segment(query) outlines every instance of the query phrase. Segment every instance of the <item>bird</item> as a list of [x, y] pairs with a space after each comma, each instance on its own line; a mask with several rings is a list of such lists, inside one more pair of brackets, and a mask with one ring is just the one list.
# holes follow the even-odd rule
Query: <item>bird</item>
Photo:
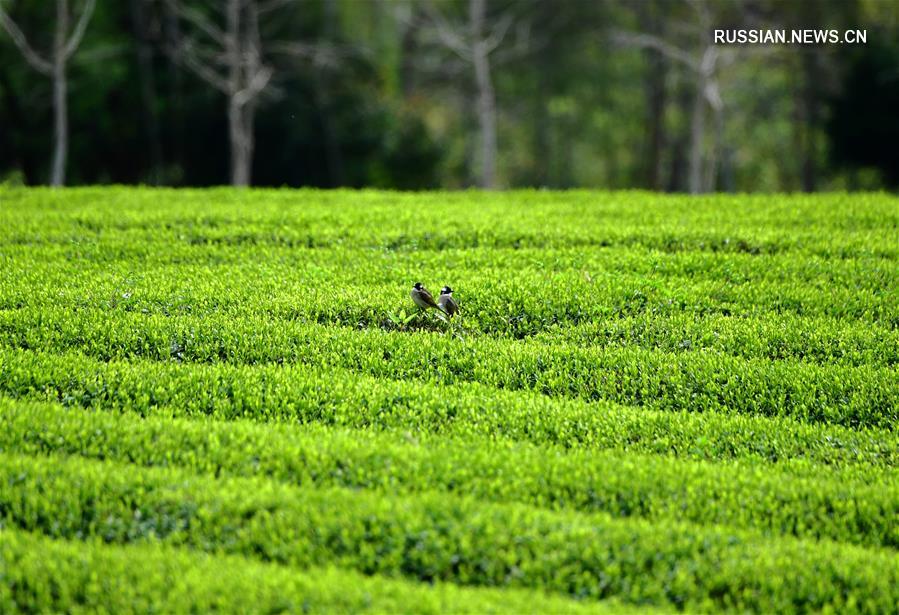
[[416, 282], [413, 286], [410, 295], [415, 304], [421, 309], [425, 311], [430, 308], [434, 308], [442, 311], [442, 309], [435, 301], [431, 294], [420, 282]]
[[437, 303], [441, 310], [450, 317], [452, 317], [462, 310], [454, 298], [452, 297], [453, 289], [448, 286], [444, 286], [441, 290]]

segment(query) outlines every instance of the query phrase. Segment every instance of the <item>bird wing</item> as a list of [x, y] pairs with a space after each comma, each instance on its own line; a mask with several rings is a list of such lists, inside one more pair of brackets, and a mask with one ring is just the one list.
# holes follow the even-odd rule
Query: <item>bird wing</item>
[[449, 295], [442, 295], [439, 297], [438, 304], [442, 311], [450, 315], [452, 315], [460, 310], [457, 302]]
[[448, 304], [450, 312], [457, 312], [462, 311], [460, 307], [453, 297], [449, 296], [445, 298], [445, 302]]
[[419, 291], [422, 299], [430, 306], [438, 309], [442, 309], [437, 303], [429, 291], [423, 287]]

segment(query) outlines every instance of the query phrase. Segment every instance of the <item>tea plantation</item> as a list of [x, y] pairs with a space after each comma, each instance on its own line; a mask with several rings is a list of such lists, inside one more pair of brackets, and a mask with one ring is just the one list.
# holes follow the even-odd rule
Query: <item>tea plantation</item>
[[[899, 589], [899, 198], [883, 194], [689, 197], [633, 192], [398, 193], [342, 190], [0, 189], [0, 612], [208, 612], [617, 613], [690, 611], [896, 613]], [[452, 320], [418, 312], [408, 293], [417, 280], [434, 292], [450, 284], [463, 312]]]

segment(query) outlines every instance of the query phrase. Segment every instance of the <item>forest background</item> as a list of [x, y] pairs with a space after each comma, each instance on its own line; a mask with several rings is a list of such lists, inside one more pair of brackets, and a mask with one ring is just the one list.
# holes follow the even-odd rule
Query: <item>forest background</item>
[[[546, 187], [632, 188], [691, 193], [895, 189], [899, 184], [899, 3], [892, 0], [632, 0], [221, 0], [0, 0], [0, 184], [88, 184], [338, 186], [408, 189]], [[864, 44], [784, 45], [715, 45], [713, 31], [719, 29], [830, 29], [866, 32]]]

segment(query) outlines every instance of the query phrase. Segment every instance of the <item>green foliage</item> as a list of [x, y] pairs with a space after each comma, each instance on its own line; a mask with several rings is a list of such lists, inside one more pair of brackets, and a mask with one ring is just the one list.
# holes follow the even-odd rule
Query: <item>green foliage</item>
[[[0, 611], [384, 611], [563, 612], [647, 609], [760, 612], [889, 612], [899, 599], [899, 492], [894, 478], [899, 460], [899, 234], [899, 200], [887, 195], [684, 198], [638, 193], [431, 193], [106, 189], [48, 191], [5, 186], [0, 198]], [[450, 322], [417, 311], [407, 294], [414, 281], [452, 286], [464, 312]]]
[[347, 487], [407, 493], [437, 490], [460, 493], [488, 500], [529, 503], [546, 507], [608, 512], [619, 517], [668, 518], [759, 529], [775, 533], [827, 538], [875, 546], [899, 547], [899, 530], [893, 522], [899, 513], [899, 486], [869, 484], [886, 479], [886, 473], [873, 473], [858, 465], [837, 474], [832, 468], [813, 465], [786, 472], [747, 463], [713, 464], [682, 461], [676, 458], [582, 450], [563, 452], [553, 447], [494, 442], [476, 436], [463, 439], [406, 434], [400, 438], [358, 430], [321, 429], [317, 424], [302, 430], [241, 422], [200, 422], [171, 419], [140, 419], [0, 401], [0, 450], [44, 454], [56, 452], [150, 466], [176, 466], [215, 476], [269, 476], [292, 484]]
[[[708, 1], [701, 14], [684, 1], [555, 2], [496, 0], [487, 4], [485, 31], [506, 34], [491, 41], [490, 74], [497, 110], [499, 185], [521, 186], [686, 189], [693, 118], [704, 120], [701, 157], [713, 191], [777, 191], [896, 186], [895, 80], [897, 27], [895, 2], [879, 0], [781, 2], [746, 0]], [[260, 60], [275, 70], [272, 81], [254, 102], [256, 147], [253, 180], [259, 185], [360, 186], [405, 189], [465, 187], [477, 176], [477, 83], [471, 63], [445, 45], [425, 0], [306, 0], [265, 5], [258, 20]], [[99, 4], [67, 68], [71, 183], [158, 183], [180, 185], [219, 185], [229, 182], [226, 104], [221, 92], [194, 73], [176, 52], [180, 33], [209, 68], [223, 71], [220, 34], [227, 22], [216, 2], [194, 3], [192, 15], [178, 25], [169, 2], [132, 0]], [[21, 177], [29, 185], [47, 181], [53, 134], [51, 82], [27, 63], [6, 31], [0, 33], [0, 179]], [[707, 24], [773, 29], [867, 30], [866, 45], [771, 45], [762, 54], [722, 52], [710, 75], [726, 111], [722, 116], [708, 105], [693, 114], [697, 64], [705, 52]], [[54, 16], [40, 0], [2, 2], [37, 52], [48, 58], [52, 48]], [[438, 8], [463, 40], [469, 34], [468, 2], [443, 0]], [[679, 55], [617, 42], [620, 32], [639, 32], [662, 40]], [[72, 0], [70, 29], [84, 2]]]
[[899, 464], [899, 440], [891, 430], [854, 430], [826, 424], [808, 424], [785, 418], [756, 417], [724, 412], [682, 413], [623, 407], [604, 401], [555, 398], [528, 391], [505, 391], [476, 383], [447, 384], [397, 380], [358, 375], [348, 370], [272, 364], [255, 366], [190, 365], [188, 370], [178, 358], [178, 348], [170, 361], [97, 361], [75, 354], [50, 355], [29, 351], [0, 351], [0, 392], [15, 397], [58, 401], [68, 406], [87, 407], [158, 416], [293, 422], [383, 430], [396, 430], [464, 436], [500, 436], [514, 440], [567, 447], [610, 448], [687, 456], [698, 459], [755, 459], [779, 463], [799, 459], [842, 467], [852, 463], [886, 468]]
[[69, 310], [24, 308], [0, 315], [0, 343], [62, 352], [76, 344], [88, 355], [103, 361], [143, 358], [158, 361], [249, 364], [302, 364], [317, 368], [344, 368], [382, 378], [419, 380], [449, 384], [472, 382], [503, 389], [536, 391], [548, 396], [612, 401], [667, 410], [730, 412], [791, 418], [856, 427], [890, 427], [899, 417], [899, 382], [893, 368], [820, 366], [801, 363], [734, 358], [720, 353], [671, 353], [634, 348], [584, 348], [561, 342], [553, 345], [477, 336], [460, 340], [437, 331], [408, 332], [304, 324], [296, 320], [273, 323], [269, 318], [246, 316], [119, 313], [86, 308], [73, 314]]
[[221, 551], [297, 567], [328, 564], [357, 569], [366, 574], [402, 575], [418, 580], [501, 587], [539, 587], [584, 599], [616, 597], [639, 603], [663, 602], [686, 608], [726, 608], [763, 611], [840, 609], [853, 608], [866, 612], [884, 612], [899, 600], [899, 562], [894, 554], [822, 541], [809, 542], [781, 537], [773, 540], [729, 528], [637, 520], [617, 520], [608, 516], [553, 512], [517, 505], [498, 505], [444, 493], [422, 493], [412, 499], [355, 490], [300, 488], [258, 479], [211, 479], [172, 469], [143, 469], [111, 463], [61, 458], [47, 459], [0, 455], [0, 472], [8, 478], [0, 499], [0, 510], [6, 523], [55, 538], [98, 538], [111, 543], [155, 541], [207, 551]]
[[529, 591], [462, 588], [443, 583], [426, 586], [397, 579], [374, 577], [335, 568], [296, 570], [239, 556], [211, 555], [150, 543], [123, 547], [96, 540], [84, 542], [55, 540], [16, 530], [0, 532], [0, 571], [7, 582], [0, 586], [0, 608], [4, 613], [37, 612], [193, 613], [216, 611], [236, 612], [357, 613], [405, 612], [413, 605], [416, 613], [518, 613], [526, 611], [569, 613], [628, 613], [636, 610], [614, 602], [586, 604]]

